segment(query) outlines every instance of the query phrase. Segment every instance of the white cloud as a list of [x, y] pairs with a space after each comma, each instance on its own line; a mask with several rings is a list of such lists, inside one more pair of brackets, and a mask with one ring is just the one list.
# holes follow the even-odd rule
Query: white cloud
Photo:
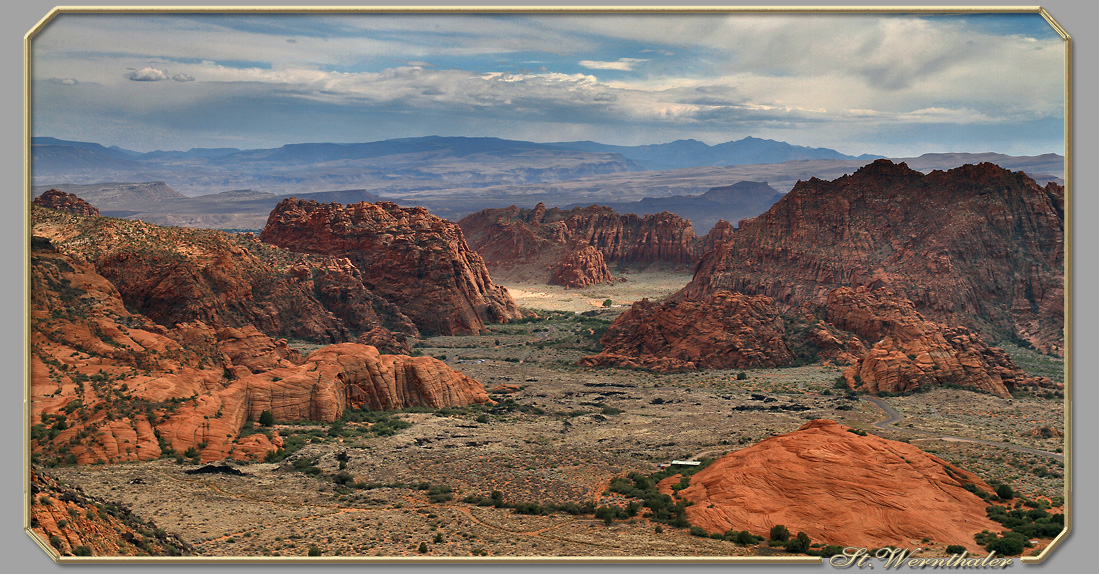
[[195, 81], [195, 77], [187, 74], [179, 73], [172, 76], [171, 79], [178, 82], [188, 82]]
[[166, 71], [156, 68], [150, 67], [146, 67], [131, 73], [126, 77], [133, 81], [152, 82], [165, 80], [169, 79]]
[[52, 84], [58, 85], [71, 86], [77, 85], [79, 82], [74, 78], [60, 78], [54, 77], [47, 80], [47, 81]]
[[620, 58], [619, 60], [611, 62], [586, 60], [578, 62], [580, 66], [591, 69], [607, 70], [630, 71], [634, 70], [634, 65], [638, 63], [647, 62], [647, 59], [625, 58]]

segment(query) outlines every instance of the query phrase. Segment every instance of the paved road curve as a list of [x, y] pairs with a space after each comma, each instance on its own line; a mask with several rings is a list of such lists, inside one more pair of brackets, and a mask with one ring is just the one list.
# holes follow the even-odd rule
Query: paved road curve
[[967, 442], [983, 444], [1024, 453], [1039, 455], [1063, 461], [1065, 455], [1056, 453], [1014, 445], [1006, 443], [961, 437], [908, 428], [899, 428], [893, 427], [894, 424], [903, 420], [903, 416], [881, 399], [865, 396], [861, 397], [873, 403], [886, 414], [887, 418], [871, 424], [881, 429], [889, 429], [901, 431], [928, 435], [942, 440]]

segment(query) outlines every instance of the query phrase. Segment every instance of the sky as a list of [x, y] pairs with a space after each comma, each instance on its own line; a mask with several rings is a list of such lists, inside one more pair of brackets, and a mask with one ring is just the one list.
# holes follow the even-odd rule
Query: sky
[[638, 145], [693, 138], [713, 145], [750, 136], [842, 151], [900, 157], [932, 152], [1064, 153], [1064, 42], [1039, 14], [529, 14], [296, 14], [61, 13], [32, 39], [32, 133], [144, 151], [226, 147], [265, 148], [303, 142], [363, 142], [428, 135], [497, 137], [537, 142], [591, 140], [609, 144]]

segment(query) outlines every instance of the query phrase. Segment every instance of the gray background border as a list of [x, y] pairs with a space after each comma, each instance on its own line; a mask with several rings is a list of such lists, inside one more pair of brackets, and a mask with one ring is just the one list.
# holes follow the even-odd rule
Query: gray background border
[[[164, 568], [177, 572], [305, 572], [307, 566], [280, 564], [214, 565], [60, 565], [53, 562], [22, 531], [22, 418], [23, 374], [22, 337], [24, 320], [22, 298], [24, 272], [22, 254], [26, 239], [23, 235], [23, 36], [57, 3], [35, 0], [4, 7], [0, 21], [3, 72], [9, 77], [0, 89], [3, 105], [2, 153], [4, 190], [0, 196], [0, 269], [6, 269], [0, 313], [0, 356], [3, 410], [0, 417], [6, 464], [0, 482], [3, 521], [0, 525], [0, 555], [7, 572], [79, 570], [141, 572]], [[1042, 565], [1016, 565], [1012, 567], [1038, 571], [1082, 571], [1085, 564], [1096, 559], [1090, 543], [1097, 530], [1088, 510], [1095, 510], [1096, 494], [1088, 479], [1096, 479], [1096, 462], [1088, 438], [1096, 432], [1097, 417], [1088, 415], [1087, 407], [1096, 401], [1097, 353], [1089, 351], [1098, 337], [1089, 320], [1096, 318], [1096, 299], [1091, 296], [1098, 272], [1092, 248], [1099, 239], [1099, 229], [1088, 220], [1097, 214], [1096, 177], [1092, 166], [1097, 155], [1095, 143], [1096, 107], [1091, 97], [1096, 97], [1095, 59], [1097, 5], [1077, 0], [1047, 0], [1043, 5], [1072, 37], [1073, 69], [1073, 136], [1071, 146], [1074, 164], [1072, 196], [1072, 340], [1074, 471], [1073, 532]], [[508, 571], [516, 567], [531, 572], [588, 571], [630, 572], [639, 570], [654, 573], [685, 566], [666, 564], [601, 565], [560, 563], [532, 565], [395, 565], [369, 564], [320, 566], [331, 571], [424, 572], [444, 569], [457, 572]], [[794, 572], [815, 571], [829, 566], [759, 565], [708, 565], [686, 566], [693, 572], [723, 572], [732, 567], [739, 571]], [[416, 3], [437, 6], [570, 6], [580, 2], [461, 2], [438, 0]], [[736, 6], [731, 2], [697, 1], [689, 2], [640, 0], [596, 3], [603, 6]], [[781, 4], [794, 6], [920, 6], [907, 3], [801, 0]], [[66, 6], [127, 6], [184, 5], [122, 1], [104, 2], [62, 2]], [[1034, 6], [1030, 4], [964, 1], [924, 3], [929, 6]], [[223, 5], [304, 6], [302, 2], [272, 0], [268, 2], [236, 2]], [[337, 0], [319, 2], [324, 6], [361, 6], [365, 4]], [[214, 2], [198, 2], [194, 5], [211, 6]], [[745, 2], [740, 5], [762, 5], [756, 2]], [[375, 4], [394, 6], [397, 2]]]

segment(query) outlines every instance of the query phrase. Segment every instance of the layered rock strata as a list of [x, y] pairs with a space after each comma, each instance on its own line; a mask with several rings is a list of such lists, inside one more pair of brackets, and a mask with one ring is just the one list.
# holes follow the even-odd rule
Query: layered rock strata
[[99, 216], [100, 213], [98, 209], [86, 201], [74, 194], [68, 193], [54, 189], [50, 189], [41, 195], [35, 198], [32, 203], [37, 206], [64, 212], [75, 215], [86, 216]]

